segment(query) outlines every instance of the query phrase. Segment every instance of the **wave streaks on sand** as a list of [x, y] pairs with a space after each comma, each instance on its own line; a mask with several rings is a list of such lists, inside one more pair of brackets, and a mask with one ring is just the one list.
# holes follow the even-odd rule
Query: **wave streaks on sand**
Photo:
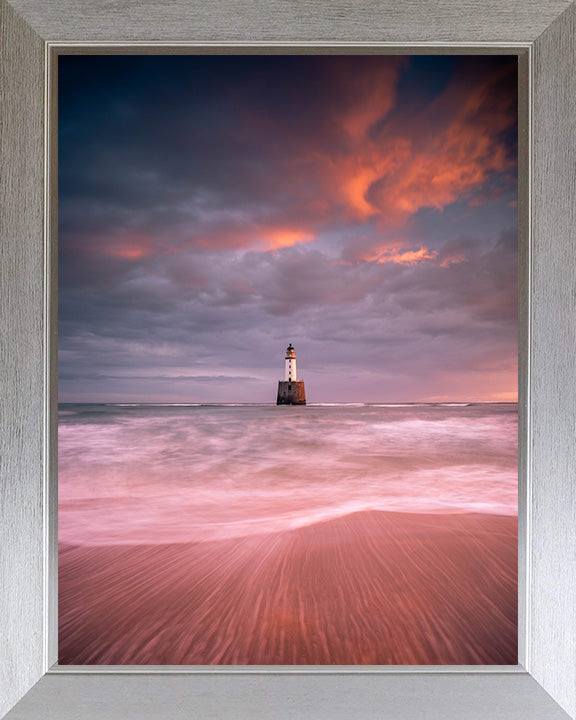
[[61, 544], [59, 559], [59, 662], [63, 664], [229, 664], [233, 665], [460, 664], [517, 664], [517, 521], [511, 516], [470, 514], [454, 515], [420, 515], [364, 511], [293, 530], [216, 541], [181, 544], [83, 547]]

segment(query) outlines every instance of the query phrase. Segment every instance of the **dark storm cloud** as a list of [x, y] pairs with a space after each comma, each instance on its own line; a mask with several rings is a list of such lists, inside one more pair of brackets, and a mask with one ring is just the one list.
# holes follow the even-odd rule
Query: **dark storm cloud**
[[415, 399], [440, 396], [504, 397], [514, 392], [517, 265], [515, 204], [516, 152], [515, 67], [511, 58], [275, 57], [155, 57], [73, 56], [60, 58], [60, 209], [59, 256], [60, 388], [62, 400], [267, 400], [282, 367], [282, 353], [289, 340], [297, 346], [300, 366], [313, 381], [315, 399]]

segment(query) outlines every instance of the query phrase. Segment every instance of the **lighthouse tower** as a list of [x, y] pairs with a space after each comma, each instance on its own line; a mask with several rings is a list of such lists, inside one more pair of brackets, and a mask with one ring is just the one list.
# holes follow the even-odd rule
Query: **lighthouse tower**
[[297, 381], [296, 368], [296, 361], [295, 352], [293, 347], [290, 343], [286, 351], [285, 362], [285, 381]]
[[278, 386], [277, 401], [277, 405], [306, 405], [304, 381], [297, 379], [295, 351], [291, 343], [286, 350], [285, 361], [285, 377], [284, 381], [279, 381]]

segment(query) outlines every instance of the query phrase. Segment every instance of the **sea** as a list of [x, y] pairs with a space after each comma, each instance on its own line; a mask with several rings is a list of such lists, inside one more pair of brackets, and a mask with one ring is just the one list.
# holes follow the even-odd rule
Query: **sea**
[[159, 544], [219, 540], [298, 528], [365, 510], [428, 514], [479, 513], [516, 516], [518, 492], [517, 404], [510, 403], [459, 403], [394, 404], [326, 403], [303, 406], [279, 406], [268, 404], [63, 404], [59, 406], [58, 451], [59, 541], [76, 545]]

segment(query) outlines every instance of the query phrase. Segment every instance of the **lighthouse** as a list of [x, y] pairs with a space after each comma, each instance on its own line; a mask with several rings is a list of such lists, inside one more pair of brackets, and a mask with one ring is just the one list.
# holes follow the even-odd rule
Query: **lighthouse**
[[291, 343], [286, 350], [285, 361], [285, 379], [278, 382], [277, 405], [306, 405], [304, 381], [297, 379], [296, 362], [295, 351]]

